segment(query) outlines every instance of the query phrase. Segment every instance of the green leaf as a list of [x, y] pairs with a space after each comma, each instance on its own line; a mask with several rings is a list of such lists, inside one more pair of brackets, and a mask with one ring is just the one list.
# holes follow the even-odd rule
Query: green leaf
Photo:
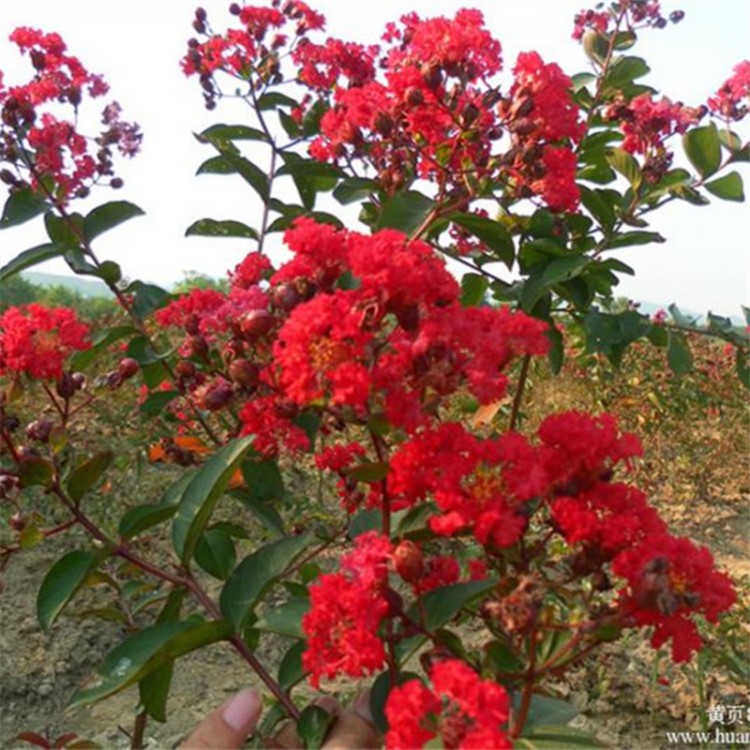
[[325, 737], [335, 718], [321, 707], [316, 705], [309, 705], [302, 712], [297, 722], [297, 733], [302, 740], [305, 748], [321, 748], [323, 744]]
[[678, 376], [683, 376], [689, 373], [692, 369], [693, 365], [692, 354], [686, 339], [683, 334], [670, 330], [667, 348], [667, 361], [673, 373]]
[[57, 242], [65, 244], [71, 247], [79, 247], [84, 234], [84, 220], [82, 215], [77, 213], [70, 214], [64, 219], [56, 215], [52, 210], [45, 214], [44, 221], [48, 236], [52, 242]]
[[91, 551], [77, 550], [65, 555], [53, 565], [47, 573], [41, 585], [37, 598], [37, 616], [42, 629], [47, 632], [68, 603], [80, 589], [88, 577], [95, 569], [101, 558], [99, 554]]
[[137, 334], [138, 330], [132, 326], [118, 326], [115, 328], [107, 328], [102, 331], [95, 333], [90, 347], [84, 351], [75, 353], [70, 361], [70, 366], [71, 370], [83, 370], [103, 351], [107, 349], [113, 344], [127, 337]]
[[313, 536], [306, 534], [299, 536], [282, 538], [265, 545], [245, 558], [230, 575], [220, 594], [220, 608], [225, 617], [232, 625], [236, 631], [241, 632], [265, 591], [278, 578], [311, 543]]
[[284, 484], [282, 475], [279, 469], [277, 460], [273, 459], [265, 460], [259, 460], [257, 456], [251, 456], [244, 461], [241, 467], [243, 478], [247, 486], [247, 492], [251, 501], [258, 502], [280, 501], [284, 496]]
[[481, 274], [467, 273], [461, 277], [461, 305], [465, 307], [477, 306], [481, 304], [489, 285], [488, 279]]
[[29, 249], [19, 254], [0, 269], [0, 282], [4, 281], [18, 273], [26, 269], [51, 259], [63, 255], [66, 251], [70, 250], [70, 246], [64, 243], [47, 243]]
[[95, 702], [122, 691], [182, 655], [227, 638], [232, 633], [225, 622], [202, 622], [185, 621], [161, 623], [145, 629], [131, 636], [109, 653], [98, 672], [98, 679], [94, 686], [77, 691], [71, 699], [70, 707], [75, 708]]
[[192, 558], [196, 542], [207, 524], [219, 499], [237, 468], [251, 446], [254, 437], [248, 436], [229, 443], [221, 448], [198, 469], [185, 489], [181, 499], [172, 529], [173, 547], [184, 564]]
[[604, 79], [604, 87], [611, 89], [618, 89], [638, 78], [645, 76], [651, 71], [646, 62], [641, 58], [633, 56], [623, 56], [615, 59], [610, 66]]
[[375, 509], [365, 509], [351, 516], [349, 521], [348, 534], [349, 538], [352, 539], [367, 531], [376, 530], [382, 528], [382, 515], [380, 511]]
[[236, 563], [236, 552], [234, 543], [231, 536], [224, 528], [218, 526], [207, 530], [200, 536], [195, 548], [195, 560], [201, 568], [211, 575], [221, 580], [226, 580]]
[[[578, 715], [579, 711], [569, 702], [541, 695], [532, 695], [527, 721], [524, 725], [524, 733], [536, 726], [551, 725], [561, 726], [566, 725]], [[517, 710], [520, 704], [520, 694], [516, 692], [514, 703], [514, 710]]]
[[40, 457], [32, 457], [26, 459], [20, 463], [18, 470], [18, 476], [21, 488], [36, 486], [50, 487], [54, 477], [54, 467], [50, 461]]
[[126, 201], [113, 201], [93, 209], [84, 220], [84, 233], [89, 242], [96, 237], [122, 223], [140, 215], [144, 215], [144, 211], [136, 205]]
[[616, 220], [616, 216], [614, 206], [621, 196], [616, 191], [608, 190], [590, 189], [583, 187], [581, 190], [581, 200], [584, 206], [595, 220], [599, 223], [606, 233], [611, 232]]
[[668, 308], [670, 314], [677, 325], [684, 327], [691, 327], [697, 325], [697, 319], [686, 315], [674, 304], [670, 304]]
[[346, 473], [356, 480], [367, 483], [373, 483], [381, 481], [386, 478], [390, 468], [388, 462], [379, 462], [365, 461], [354, 467]]
[[367, 198], [378, 190], [378, 185], [376, 181], [371, 179], [356, 177], [352, 177], [344, 180], [334, 189], [333, 196], [340, 204], [345, 205], [363, 200]]
[[201, 164], [196, 172], [197, 175], [204, 174], [209, 174], [226, 175], [235, 173], [234, 167], [221, 156], [215, 156], [208, 159]]
[[611, 167], [626, 178], [631, 185], [633, 190], [637, 190], [641, 183], [642, 179], [642, 173], [637, 161], [632, 155], [621, 148], [617, 148], [606, 151], [606, 158]]
[[97, 484], [112, 461], [114, 456], [113, 451], [103, 451], [94, 455], [79, 465], [73, 472], [67, 482], [67, 490], [70, 497], [74, 502], [78, 502], [85, 494]]
[[530, 733], [522, 736], [516, 740], [515, 747], [525, 750], [592, 750], [596, 748], [606, 748], [611, 747], [583, 731], [565, 726], [539, 726]]
[[736, 352], [736, 357], [735, 362], [737, 375], [742, 383], [746, 388], [750, 389], [750, 354], [747, 349], [741, 347], [737, 347]]
[[247, 238], [255, 240], [259, 239], [258, 233], [252, 228], [238, 221], [230, 220], [216, 220], [209, 218], [205, 218], [195, 222], [189, 226], [185, 233], [185, 236], [205, 236], [222, 237]]
[[564, 340], [561, 331], [551, 322], [546, 334], [551, 343], [550, 349], [548, 353], [548, 360], [552, 373], [556, 375], [561, 371], [564, 361]]
[[175, 503], [157, 503], [137, 506], [127, 511], [121, 519], [118, 532], [122, 538], [130, 538], [169, 519], [176, 513], [177, 507]]
[[590, 28], [585, 31], [581, 40], [585, 54], [594, 62], [601, 66], [603, 66], [607, 57], [609, 49], [609, 39], [604, 35]]
[[464, 213], [451, 216], [451, 221], [461, 226], [486, 245], [497, 255], [497, 259], [504, 263], [508, 268], [512, 267], [515, 257], [515, 252], [512, 237], [506, 228], [500, 223], [491, 219], [473, 214]]
[[25, 188], [11, 193], [4, 206], [2, 217], [0, 217], [0, 229], [3, 229], [22, 224], [43, 213], [49, 209], [47, 201], [29, 188]]
[[631, 343], [648, 334], [652, 327], [648, 318], [634, 311], [626, 311], [618, 314], [602, 313], [595, 308], [588, 312], [584, 320], [584, 328], [586, 332], [588, 351], [604, 353], [616, 366], [621, 361], [624, 351]]
[[283, 520], [277, 509], [273, 506], [271, 502], [258, 500], [253, 497], [251, 492], [245, 488], [238, 488], [231, 490], [230, 494], [241, 502], [261, 523], [266, 528], [277, 536], [285, 536]]
[[156, 285], [146, 283], [139, 281], [134, 281], [127, 287], [126, 292], [134, 295], [133, 310], [136, 316], [141, 319], [144, 319], [153, 312], [166, 304], [173, 297], [167, 291]]
[[644, 245], [654, 243], [663, 243], [666, 241], [664, 237], [656, 232], [636, 231], [631, 232], [617, 233], [605, 242], [603, 247], [610, 249], [638, 245]]
[[294, 643], [287, 651], [281, 661], [278, 671], [278, 681], [282, 689], [286, 691], [290, 689], [304, 678], [305, 674], [302, 664], [302, 655], [308, 645], [303, 641], [299, 641]]
[[739, 202], [743, 202], [745, 199], [743, 188], [743, 182], [741, 176], [736, 171], [728, 174], [711, 182], [706, 183], [704, 186], [710, 193], [722, 199]]
[[690, 161], [704, 179], [717, 171], [721, 163], [721, 144], [716, 126], [713, 122], [707, 126], [695, 128], [683, 135], [683, 147]]
[[268, 92], [259, 97], [256, 104], [258, 110], [263, 111], [274, 109], [282, 106], [284, 107], [295, 108], [299, 106], [299, 103], [294, 99], [278, 92]]
[[525, 283], [521, 297], [521, 306], [524, 311], [529, 312], [533, 309], [537, 302], [550, 287], [557, 283], [577, 277], [591, 261], [586, 255], [574, 255], [559, 258], [550, 262], [539, 271], [535, 271]]
[[155, 416], [162, 413], [167, 406], [176, 398], [180, 396], [179, 391], [173, 390], [171, 391], [159, 391], [150, 393], [140, 406], [139, 411], [146, 416]]
[[263, 615], [254, 625], [257, 630], [274, 633], [297, 639], [305, 638], [301, 628], [302, 618], [310, 610], [310, 600], [295, 598], [286, 603], [268, 610]]
[[423, 624], [426, 630], [433, 632], [446, 625], [465, 607], [492, 590], [498, 581], [493, 578], [466, 582], [440, 587], [429, 592], [423, 597], [421, 610], [424, 614], [424, 620]]
[[406, 191], [397, 193], [387, 200], [380, 213], [377, 224], [377, 229], [394, 228], [410, 236], [421, 226], [434, 207], [436, 202], [426, 196], [416, 191]]
[[252, 140], [268, 142], [268, 136], [260, 130], [243, 125], [236, 125], [216, 124], [206, 129], [199, 134], [198, 139], [211, 141], [218, 140], [226, 140], [230, 141], [239, 140]]
[[221, 156], [210, 159], [205, 162], [199, 167], [197, 174], [232, 174], [237, 173], [253, 188], [264, 201], [270, 200], [270, 188], [267, 175], [252, 162], [237, 153], [236, 148], [221, 141], [212, 141], [212, 145], [220, 152]]

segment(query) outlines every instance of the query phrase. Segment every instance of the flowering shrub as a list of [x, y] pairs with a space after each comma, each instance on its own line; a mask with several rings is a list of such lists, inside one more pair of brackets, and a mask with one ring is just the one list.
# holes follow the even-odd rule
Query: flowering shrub
[[[41, 486], [97, 544], [65, 554], [48, 573], [38, 596], [40, 622], [48, 629], [93, 573], [119, 578], [118, 559], [159, 584], [148, 603], [162, 609], [113, 650], [94, 684], [77, 691], [73, 704], [92, 703], [138, 683], [143, 714], [162, 721], [175, 658], [223, 639], [254, 669], [310, 746], [320, 742], [314, 707], [300, 711], [291, 690], [306, 677], [316, 689], [339, 677], [373, 679], [372, 705], [389, 747], [509, 747], [521, 736], [529, 746], [562, 741], [545, 723], [539, 696], [596, 648], [634, 628], [647, 628], [654, 647], [669, 643], [674, 661], [688, 661], [703, 645], [696, 622], [714, 623], [735, 601], [733, 586], [706, 549], [673, 535], [642, 492], [626, 480], [642, 451], [637, 436], [620, 432], [614, 417], [576, 412], [548, 415], [534, 435], [521, 434], [518, 419], [530, 358], [547, 356], [556, 370], [562, 360], [561, 307], [583, 328], [587, 347], [618, 362], [628, 345], [647, 335], [679, 372], [689, 354], [679, 325], [603, 308], [626, 265], [603, 251], [661, 240], [643, 218], [668, 200], [743, 199], [739, 173], [715, 174], [747, 158], [748, 147], [728, 127], [746, 113], [746, 62], [704, 107], [676, 105], [634, 81], [649, 71], [643, 59], [620, 54], [636, 42], [636, 28], [667, 25], [656, 3], [626, 2], [576, 17], [576, 29], [594, 72], [571, 77], [533, 51], [520, 55], [505, 86], [501, 50], [477, 10], [428, 20], [409, 13], [386, 29], [382, 47], [314, 40], [325, 19], [302, 2], [291, 0], [266, 7], [230, 5], [237, 27], [216, 34], [198, 8], [182, 70], [198, 78], [209, 110], [221, 100], [227, 75], [258, 116], [256, 125], [215, 125], [199, 136], [215, 153], [198, 172], [239, 175], [264, 201], [260, 227], [206, 218], [189, 227], [188, 234], [245, 237], [258, 245], [230, 272], [228, 290], [197, 289], [176, 297], [139, 280], [126, 285], [116, 264], [99, 260], [91, 244], [102, 233], [142, 212], [129, 201], [110, 202], [82, 216], [68, 207], [112, 171], [112, 146], [131, 156], [141, 140], [136, 127], [120, 122], [117, 104], [106, 107], [96, 160], [73, 124], [44, 111], [51, 99], [74, 108], [106, 91], [103, 81], [87, 72], [56, 35], [21, 29], [12, 37], [37, 70], [30, 84], [0, 89], [5, 184], [11, 186], [1, 226], [12, 226], [44, 213], [50, 243], [19, 254], [0, 273], [6, 277], [45, 259], [62, 255], [75, 272], [101, 277], [115, 294], [129, 322], [91, 337], [69, 310], [9, 309], [0, 319], [0, 371], [8, 382], [3, 398], [1, 496], [21, 509]], [[113, 457], [107, 450], [80, 458], [70, 428], [89, 405], [139, 376], [140, 410], [162, 437], [149, 457], [179, 465], [180, 476], [159, 501], [129, 507], [114, 534], [98, 523], [85, 501], [103, 479]], [[283, 515], [284, 472], [294, 464], [317, 476], [319, 515], [310, 527], [298, 507]], [[213, 520], [217, 507], [235, 499], [274, 536], [237, 563], [237, 542], [253, 524]], [[34, 421], [22, 436], [13, 406], [33, 379], [40, 380], [56, 419]], [[339, 203], [361, 202], [365, 232], [346, 229], [335, 214], [316, 210], [318, 194], [330, 192]], [[294, 639], [275, 678], [254, 651], [267, 631]], [[747, 333], [714, 315], [709, 330], [735, 347], [738, 372], [746, 380]], [[142, 540], [170, 521], [174, 565], [157, 565]], [[120, 347], [118, 367], [88, 383], [82, 373], [114, 344]], [[263, 248], [272, 232], [281, 232], [293, 258], [276, 267]], [[239, 147], [246, 140], [269, 149], [271, 166], [264, 172]], [[286, 203], [273, 193], [277, 178], [292, 177], [301, 203]], [[510, 423], [478, 417], [512, 393]], [[521, 282], [510, 284], [486, 268], [497, 261], [520, 268]], [[672, 165], [677, 133], [698, 176]], [[275, 584], [285, 584], [286, 602], [271, 609], [265, 599]], [[460, 281], [447, 271], [443, 256], [456, 258], [469, 270]], [[205, 574], [225, 582], [217, 601], [207, 593]], [[38, 540], [65, 529], [37, 525]], [[336, 553], [325, 569], [316, 562], [324, 550]]]

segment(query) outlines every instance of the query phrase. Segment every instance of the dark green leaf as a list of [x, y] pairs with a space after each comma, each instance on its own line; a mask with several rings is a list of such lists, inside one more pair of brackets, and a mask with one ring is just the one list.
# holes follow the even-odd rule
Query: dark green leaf
[[426, 630], [433, 632], [446, 625], [465, 607], [492, 590], [497, 582], [493, 577], [486, 579], [466, 582], [440, 587], [429, 592], [423, 597], [421, 610], [424, 614], [424, 620], [423, 624]]
[[227, 638], [231, 632], [225, 622], [200, 622], [185, 621], [161, 623], [138, 632], [131, 636], [109, 653], [98, 672], [98, 679], [94, 686], [77, 691], [73, 696], [70, 703], [71, 708], [93, 703], [123, 690], [141, 680], [147, 675], [189, 652]]
[[670, 330], [667, 348], [667, 360], [670, 367], [674, 374], [678, 376], [683, 376], [689, 373], [692, 369], [693, 363], [692, 354], [686, 339], [683, 334]]
[[605, 247], [609, 249], [638, 245], [644, 245], [654, 243], [663, 243], [667, 240], [659, 234], [654, 232], [638, 231], [618, 233], [606, 241]]
[[37, 596], [37, 617], [42, 628], [46, 633], [67, 604], [74, 596], [97, 566], [101, 558], [99, 554], [89, 551], [78, 550], [68, 553], [55, 563], [45, 576]]
[[511, 236], [507, 229], [501, 223], [482, 216], [464, 213], [451, 216], [451, 221], [461, 226], [486, 245], [496, 254], [498, 260], [504, 263], [508, 268], [512, 267], [515, 256], [514, 244]]
[[121, 519], [118, 531], [123, 538], [130, 538], [169, 519], [175, 514], [177, 507], [175, 503], [159, 503], [136, 506], [127, 511]]
[[704, 179], [717, 171], [721, 163], [721, 145], [716, 125], [712, 123], [710, 125], [691, 129], [683, 137], [683, 146], [690, 161]]
[[306, 599], [293, 599], [284, 604], [267, 610], [264, 614], [255, 624], [255, 628], [261, 631], [270, 632], [289, 637], [299, 639], [304, 637], [301, 627], [303, 617], [310, 610], [310, 601]]
[[208, 159], [200, 165], [196, 173], [197, 175], [204, 174], [216, 174], [221, 175], [232, 174], [236, 171], [233, 166], [221, 156], [216, 156]]
[[270, 196], [270, 189], [268, 177], [261, 169], [252, 162], [229, 149], [217, 146], [221, 153], [223, 159], [232, 167], [233, 171], [240, 175], [258, 194], [262, 200], [267, 201]]
[[113, 201], [93, 209], [84, 220], [84, 229], [85, 235], [89, 242], [96, 237], [122, 223], [140, 215], [144, 215], [144, 211], [137, 206], [127, 201]]
[[49, 207], [45, 199], [30, 189], [32, 188], [25, 188], [11, 193], [5, 204], [2, 216], [0, 219], [0, 230], [21, 224], [45, 212]]
[[582, 731], [565, 726], [539, 726], [530, 733], [517, 738], [515, 746], [521, 750], [593, 750], [597, 748], [607, 748], [611, 746], [600, 742], [597, 738]]
[[546, 333], [551, 343], [550, 349], [548, 353], [548, 360], [552, 373], [556, 375], [561, 371], [564, 360], [564, 342], [562, 333], [555, 325], [551, 323]]
[[386, 201], [381, 211], [377, 225], [377, 229], [392, 228], [396, 229], [410, 236], [421, 226], [435, 206], [435, 201], [416, 191], [404, 191], [396, 194]]
[[144, 319], [153, 312], [163, 306], [170, 300], [171, 296], [167, 291], [158, 286], [138, 281], [134, 281], [127, 287], [126, 292], [134, 295], [133, 311], [138, 318]]
[[18, 476], [21, 488], [25, 488], [33, 486], [40, 486], [47, 487], [51, 486], [54, 476], [54, 466], [47, 460], [40, 457], [32, 457], [26, 459], [20, 463], [18, 470]]
[[598, 32], [593, 29], [589, 28], [584, 33], [581, 40], [585, 54], [594, 62], [601, 66], [605, 65], [609, 49], [609, 39], [604, 35]]
[[69, 214], [65, 219], [57, 216], [54, 212], [50, 211], [45, 214], [44, 221], [48, 236], [52, 242], [57, 242], [68, 245], [70, 247], [79, 247], [84, 236], [84, 221], [83, 216], [77, 213]]
[[283, 520], [281, 516], [274, 506], [269, 501], [259, 501], [253, 498], [252, 494], [245, 488], [239, 488], [231, 490], [230, 494], [241, 502], [261, 523], [266, 528], [278, 536], [282, 536], [285, 534]]
[[223, 220], [221, 221], [208, 218], [205, 218], [192, 223], [185, 232], [185, 236], [237, 237], [258, 240], [258, 233], [252, 228], [240, 222], [231, 220]]
[[247, 493], [252, 502], [268, 502], [281, 500], [284, 495], [284, 484], [282, 475], [279, 469], [277, 459], [261, 460], [256, 456], [251, 456], [242, 463], [241, 470], [244, 480], [247, 486]]
[[348, 471], [348, 475], [358, 481], [369, 483], [373, 483], [381, 481], [386, 477], [389, 471], [389, 464], [386, 462], [379, 462], [365, 461]]
[[91, 489], [97, 484], [112, 461], [114, 454], [110, 451], [105, 451], [96, 454], [79, 465], [73, 472], [68, 480], [67, 485], [68, 494], [73, 501], [77, 502]]
[[317, 749], [322, 747], [325, 737], [335, 718], [321, 707], [316, 705], [309, 705], [302, 712], [297, 722], [297, 733], [302, 740], [305, 748], [310, 748]]
[[367, 509], [358, 512], [350, 517], [348, 532], [349, 539], [353, 539], [366, 531], [376, 530], [382, 528], [382, 515], [380, 511], [375, 509]]
[[378, 190], [378, 185], [376, 181], [371, 179], [356, 177], [352, 177], [342, 181], [333, 191], [333, 196], [340, 204], [345, 205], [363, 200], [367, 198]]
[[268, 92], [259, 97], [256, 104], [257, 108], [261, 111], [275, 109], [281, 106], [292, 108], [295, 108], [299, 106], [298, 102], [292, 98], [278, 92]]
[[740, 380], [746, 388], [750, 389], [750, 354], [747, 349], [741, 347], [737, 347], [736, 352], [736, 359], [735, 361], [737, 374]]
[[695, 326], [697, 322], [696, 318], [685, 315], [675, 304], [671, 304], [668, 309], [675, 323], [680, 326], [685, 327], [690, 327]]
[[627, 346], [638, 339], [648, 334], [652, 326], [648, 318], [634, 311], [627, 311], [615, 314], [603, 313], [596, 309], [591, 309], [584, 319], [584, 326], [587, 336], [587, 347], [589, 351], [600, 352], [606, 355], [614, 364], [618, 365]]
[[525, 282], [521, 299], [521, 306], [524, 311], [530, 312], [545, 292], [553, 285], [562, 281], [574, 278], [579, 275], [591, 261], [586, 255], [573, 255], [559, 258], [551, 262], [535, 273]]
[[222, 589], [220, 597], [221, 612], [237, 631], [241, 632], [263, 594], [274, 581], [285, 572], [299, 555], [308, 547], [313, 539], [309, 534], [283, 538], [267, 544], [246, 557], [233, 572]]
[[268, 136], [260, 130], [243, 125], [236, 125], [216, 124], [201, 132], [199, 136], [199, 140], [226, 140], [230, 141], [239, 140], [252, 140], [268, 142]]
[[590, 189], [583, 187], [581, 190], [581, 200], [584, 206], [605, 231], [608, 234], [614, 226], [616, 219], [614, 207], [620, 196], [616, 191], [608, 190]]
[[632, 155], [621, 148], [617, 148], [607, 151], [606, 158], [609, 164], [619, 173], [624, 176], [636, 191], [640, 185], [642, 180], [642, 175], [641, 170], [636, 160]]
[[704, 186], [710, 193], [722, 199], [739, 202], [743, 202], [745, 199], [743, 188], [743, 182], [741, 176], [736, 172], [732, 172], [711, 182], [706, 183]]
[[489, 284], [488, 279], [481, 274], [467, 273], [461, 277], [461, 302], [462, 306], [467, 307], [477, 306], [481, 304], [483, 300]]
[[[533, 695], [527, 720], [524, 726], [524, 732], [541, 725], [551, 725], [562, 726], [567, 724], [580, 713], [570, 702], [541, 695]], [[517, 709], [520, 702], [520, 694], [516, 693], [513, 709]]]
[[294, 643], [286, 652], [279, 666], [278, 673], [278, 681], [282, 689], [287, 691], [302, 680], [305, 675], [304, 669], [302, 665], [302, 655], [308, 645], [303, 641], [299, 641]]
[[276, 110], [281, 124], [285, 132], [290, 139], [295, 139], [300, 137], [302, 133], [301, 127], [292, 116], [282, 110]]
[[16, 274], [26, 269], [46, 261], [60, 256], [70, 249], [70, 246], [63, 243], [46, 243], [27, 250], [22, 252], [0, 269], [0, 282], [4, 281]]
[[642, 58], [631, 56], [616, 57], [610, 66], [604, 79], [604, 87], [610, 89], [619, 89], [638, 78], [645, 76], [650, 72], [650, 68]]
[[195, 559], [199, 566], [208, 573], [218, 579], [224, 580], [228, 577], [236, 562], [236, 550], [232, 538], [225, 529], [218, 526], [207, 530], [198, 538], [195, 550]]
[[169, 404], [180, 395], [179, 391], [159, 391], [150, 393], [140, 406], [140, 412], [147, 416], [154, 416], [162, 413], [167, 406]]
[[590, 84], [596, 81], [596, 76], [590, 73], [584, 72], [586, 73], [578, 73], [571, 76], [571, 88], [573, 92], [576, 92]]
[[199, 468], [184, 491], [173, 523], [172, 538], [175, 551], [184, 563], [192, 558], [195, 545], [208, 522], [219, 499], [224, 492], [229, 481], [252, 444], [254, 437], [248, 436], [229, 443], [221, 448]]

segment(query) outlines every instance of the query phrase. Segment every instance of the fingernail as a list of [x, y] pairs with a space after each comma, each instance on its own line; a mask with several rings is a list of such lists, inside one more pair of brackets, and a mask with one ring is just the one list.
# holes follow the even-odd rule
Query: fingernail
[[370, 705], [371, 691], [368, 689], [358, 695], [354, 703], [354, 711], [361, 718], [370, 723], [374, 723]]
[[252, 726], [259, 716], [261, 709], [261, 705], [258, 695], [254, 689], [248, 689], [241, 692], [230, 701], [223, 710], [222, 717], [225, 723], [231, 728], [236, 731], [247, 730]]

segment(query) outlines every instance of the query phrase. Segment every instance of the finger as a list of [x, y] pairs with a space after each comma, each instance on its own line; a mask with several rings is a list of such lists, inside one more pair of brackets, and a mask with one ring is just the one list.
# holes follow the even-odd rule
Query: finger
[[202, 721], [181, 747], [181, 750], [238, 750], [245, 742], [249, 734], [254, 731], [262, 710], [261, 699], [256, 691], [249, 689], [241, 692]]
[[[296, 750], [304, 747], [304, 744], [297, 732], [296, 722], [289, 720], [282, 726], [280, 730], [273, 738], [266, 742], [266, 747], [269, 750]], [[333, 698], [329, 696], [320, 696], [313, 701], [311, 705], [314, 705], [324, 709], [328, 714], [334, 717], [338, 717], [341, 713], [341, 705]]]
[[373, 721], [370, 705], [370, 690], [360, 694], [357, 698], [343, 713], [335, 724], [330, 736], [323, 745], [324, 750], [334, 750], [373, 749], [381, 747], [383, 738]]

